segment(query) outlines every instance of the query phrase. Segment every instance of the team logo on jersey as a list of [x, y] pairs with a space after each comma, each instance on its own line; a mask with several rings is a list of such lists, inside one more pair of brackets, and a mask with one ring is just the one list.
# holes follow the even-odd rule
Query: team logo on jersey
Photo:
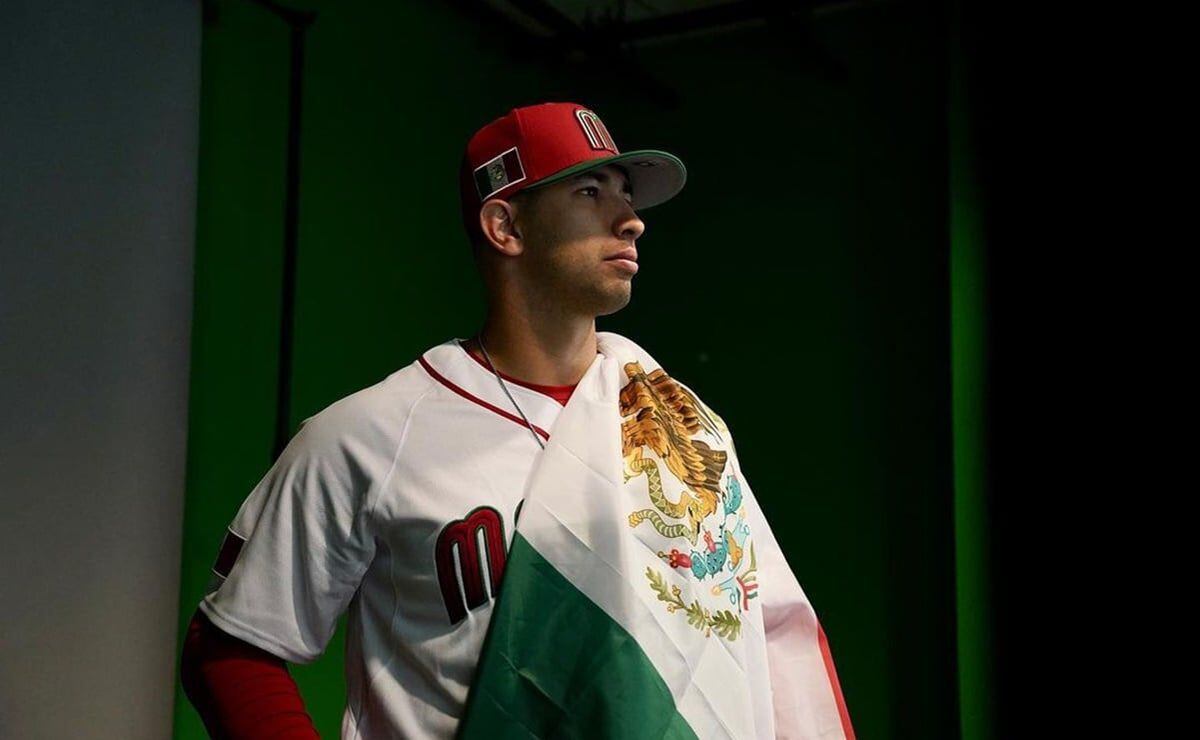
[[[467, 611], [482, 605], [498, 595], [505, 562], [507, 544], [502, 516], [498, 510], [489, 505], [476, 506], [466, 517], [449, 522], [439, 534], [435, 547], [435, 560], [438, 579], [443, 599], [451, 626], [466, 618]], [[456, 576], [455, 552], [462, 577], [461, 590]], [[484, 585], [484, 572], [485, 558], [490, 596]], [[482, 551], [479, 546], [479, 533], [482, 529], [484, 544]]]

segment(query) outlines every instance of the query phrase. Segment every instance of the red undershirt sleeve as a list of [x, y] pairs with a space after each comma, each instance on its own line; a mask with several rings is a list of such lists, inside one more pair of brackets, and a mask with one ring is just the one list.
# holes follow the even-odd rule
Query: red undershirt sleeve
[[214, 738], [234, 740], [264, 737], [311, 740], [320, 738], [305, 708], [299, 690], [282, 659], [230, 635], [213, 625], [198, 609], [189, 625], [181, 660], [181, 678], [186, 695], [200, 714], [209, 733]]

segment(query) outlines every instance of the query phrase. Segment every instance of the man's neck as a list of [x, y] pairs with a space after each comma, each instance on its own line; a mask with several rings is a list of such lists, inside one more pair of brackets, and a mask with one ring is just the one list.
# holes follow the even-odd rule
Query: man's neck
[[[488, 358], [498, 371], [533, 384], [546, 385], [572, 385], [579, 381], [593, 362], [598, 351], [594, 319], [563, 324], [537, 324], [521, 320], [506, 320], [490, 314], [481, 331]], [[464, 342], [467, 349], [482, 354], [476, 336]]]

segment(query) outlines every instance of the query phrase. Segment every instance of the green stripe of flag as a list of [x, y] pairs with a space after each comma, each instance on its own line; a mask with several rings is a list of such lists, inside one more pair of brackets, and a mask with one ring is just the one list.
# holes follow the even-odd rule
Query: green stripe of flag
[[460, 738], [518, 738], [579, 737], [693, 739], [697, 736], [676, 708], [668, 687], [634, 637], [558, 572], [517, 530], [506, 559], [502, 583], [458, 734]]

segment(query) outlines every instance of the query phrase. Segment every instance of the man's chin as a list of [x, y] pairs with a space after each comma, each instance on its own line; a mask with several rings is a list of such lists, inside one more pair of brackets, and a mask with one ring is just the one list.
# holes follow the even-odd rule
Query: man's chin
[[603, 303], [596, 312], [596, 316], [603, 316], [615, 313], [623, 308], [630, 303], [632, 290], [630, 282], [626, 282], [624, 289], [616, 292], [607, 294]]

